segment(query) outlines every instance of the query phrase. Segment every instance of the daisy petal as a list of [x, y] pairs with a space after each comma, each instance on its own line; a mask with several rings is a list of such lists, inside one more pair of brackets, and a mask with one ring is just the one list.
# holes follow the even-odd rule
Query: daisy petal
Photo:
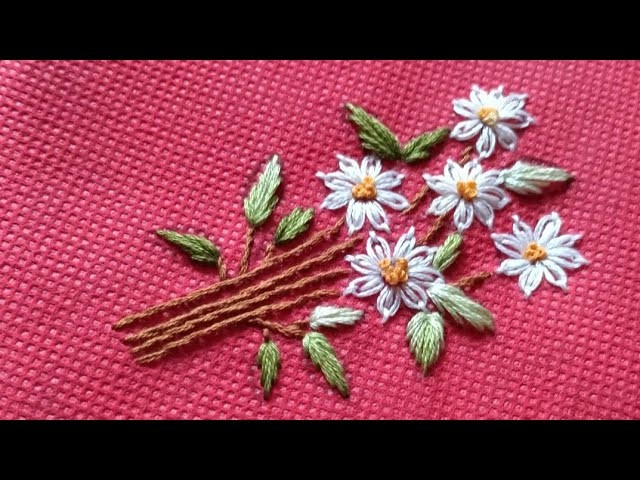
[[497, 234], [493, 233], [491, 237], [495, 244], [496, 248], [506, 255], [514, 259], [522, 259], [522, 251], [526, 245], [526, 243], [524, 243], [518, 238], [514, 236], [507, 234]]
[[425, 174], [423, 176], [429, 188], [437, 193], [441, 195], [457, 194], [457, 190], [455, 182], [448, 180], [446, 176], [432, 176]]
[[505, 207], [510, 201], [510, 199], [504, 190], [498, 187], [492, 186], [479, 186], [477, 199], [487, 202], [491, 206], [495, 209], [501, 209]]
[[461, 180], [466, 180], [462, 176], [463, 171], [461, 166], [456, 162], [450, 159], [448, 159], [446, 164], [444, 170], [445, 181], [449, 181], [453, 184]]
[[399, 239], [394, 249], [393, 254], [393, 258], [403, 258], [410, 254], [415, 246], [416, 241], [415, 236], [415, 228], [412, 226], [407, 233], [403, 234]]
[[576, 249], [568, 247], [557, 247], [552, 249], [547, 249], [547, 258], [564, 268], [574, 269], [589, 263]]
[[473, 206], [475, 215], [481, 223], [491, 229], [493, 227], [494, 215], [493, 209], [489, 203], [481, 199], [477, 199], [473, 202]]
[[322, 173], [324, 172], [317, 172], [316, 176], [324, 181], [325, 186], [333, 190], [340, 191], [346, 190], [351, 191], [352, 188], [357, 182], [343, 172], [334, 172], [327, 174]]
[[376, 235], [375, 232], [370, 232], [370, 236], [367, 242], [366, 249], [369, 256], [377, 262], [378, 262], [386, 258], [391, 258], [391, 252], [388, 243], [382, 238]]
[[365, 213], [367, 218], [374, 229], [383, 231], [390, 232], [387, 215], [382, 208], [378, 203], [373, 201], [362, 203], [362, 207]]
[[355, 199], [351, 199], [349, 203], [347, 208], [346, 221], [348, 227], [348, 231], [349, 235], [353, 234], [355, 231], [359, 231], [363, 227], [365, 218], [365, 214], [362, 202], [356, 201]]
[[526, 224], [520, 220], [518, 215], [514, 215], [513, 218], [514, 221], [513, 226], [513, 232], [516, 237], [522, 242], [523, 248], [530, 242], [534, 241], [533, 233], [530, 227]]
[[501, 146], [505, 149], [512, 151], [516, 150], [517, 142], [517, 137], [513, 130], [504, 124], [497, 123], [499, 124], [494, 125], [494, 130], [498, 141]]
[[385, 286], [383, 290], [378, 297], [377, 302], [377, 308], [382, 317], [382, 323], [384, 323], [399, 310], [401, 298], [396, 289]]
[[[482, 128], [483, 124], [476, 118], [474, 119], [461, 121], [456, 125], [450, 134], [451, 138], [461, 141], [465, 141], [470, 139], [477, 135]], [[475, 116], [475, 111], [473, 115]]]
[[488, 157], [494, 152], [496, 143], [496, 135], [490, 127], [484, 126], [481, 134], [476, 143], [476, 150], [478, 153], [481, 160]]
[[541, 246], [546, 247], [549, 241], [556, 237], [561, 227], [561, 220], [559, 216], [556, 212], [552, 212], [551, 214], [543, 216], [538, 222], [533, 233], [535, 239]]
[[325, 199], [321, 205], [321, 208], [325, 208], [330, 210], [334, 210], [343, 207], [348, 204], [352, 198], [351, 191], [335, 191], [328, 195]]
[[525, 296], [527, 299], [535, 291], [540, 284], [543, 276], [543, 267], [537, 264], [533, 264], [522, 273], [519, 278], [519, 285]]
[[354, 256], [350, 255], [344, 257], [346, 261], [350, 262], [352, 268], [358, 272], [364, 275], [380, 275], [380, 269], [376, 262], [367, 255], [363, 254], [358, 254]]
[[511, 128], [520, 129], [525, 128], [534, 123], [534, 118], [527, 113], [523, 110], [517, 110], [517, 111], [502, 113], [500, 115], [500, 120], [502, 124], [506, 125]]
[[582, 238], [582, 234], [567, 234], [561, 235], [556, 237], [552, 239], [546, 244], [546, 248], [550, 250], [551, 249], [559, 247], [573, 247], [576, 242]]
[[400, 185], [404, 177], [405, 176], [394, 171], [388, 171], [375, 176], [375, 185], [377, 189], [391, 189], [396, 187]]
[[426, 291], [410, 280], [400, 288], [400, 296], [407, 307], [416, 310], [422, 310], [426, 308], [427, 298]]
[[457, 206], [454, 213], [454, 223], [456, 227], [460, 232], [470, 227], [473, 220], [473, 208], [472, 204], [464, 201], [460, 201]]
[[446, 196], [441, 196], [434, 199], [431, 204], [428, 210], [429, 214], [437, 215], [441, 215], [451, 210], [460, 202], [465, 203], [456, 195], [450, 195]]
[[394, 192], [386, 190], [378, 190], [376, 198], [378, 202], [391, 208], [395, 210], [403, 210], [409, 206], [408, 200], [403, 196]]
[[511, 115], [520, 110], [524, 107], [527, 96], [526, 94], [510, 94], [504, 98], [501, 106], [499, 110], [500, 118], [507, 118], [508, 115]]
[[519, 275], [526, 269], [531, 265], [529, 261], [521, 258], [511, 258], [503, 261], [497, 270], [497, 272], [508, 276]]
[[356, 183], [360, 183], [363, 179], [361, 172], [360, 167], [356, 161], [350, 158], [340, 154], [338, 154], [337, 157], [339, 161], [339, 168], [351, 179]]
[[385, 287], [384, 279], [378, 274], [373, 275], [368, 275], [356, 278], [350, 282], [343, 292], [343, 295], [352, 295], [359, 298], [362, 298], [377, 294], [379, 292]]
[[559, 287], [565, 291], [567, 291], [567, 278], [566, 274], [562, 268], [554, 262], [548, 259], [546, 259], [541, 262], [544, 268], [544, 276], [547, 281], [553, 285]]
[[367, 155], [363, 160], [361, 165], [360, 170], [362, 177], [369, 176], [376, 178], [380, 174], [381, 170], [381, 162], [379, 158], [374, 155]]
[[456, 113], [464, 117], [472, 119], [477, 118], [476, 112], [478, 107], [472, 102], [466, 99], [457, 99], [453, 101], [453, 108]]

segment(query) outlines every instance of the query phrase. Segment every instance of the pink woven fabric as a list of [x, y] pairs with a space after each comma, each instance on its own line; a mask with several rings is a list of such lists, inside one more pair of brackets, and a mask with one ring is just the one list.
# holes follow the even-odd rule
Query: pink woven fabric
[[[0, 417], [5, 418], [271, 418], [275, 419], [480, 418], [639, 418], [640, 327], [637, 304], [640, 263], [634, 247], [640, 237], [639, 212], [640, 90], [637, 85], [640, 69], [638, 62], [519, 61], [515, 62], [348, 62], [20, 62], [0, 62], [0, 271]], [[471, 294], [495, 314], [496, 335], [478, 335], [450, 324], [446, 331], [446, 352], [427, 377], [421, 374], [408, 350], [404, 333], [411, 312], [404, 310], [383, 327], [371, 299], [340, 298], [337, 304], [365, 309], [365, 320], [353, 328], [327, 333], [344, 364], [351, 387], [351, 399], [341, 399], [303, 355], [298, 341], [277, 338], [284, 364], [270, 400], [263, 402], [255, 358], [262, 339], [260, 329], [236, 329], [150, 367], [137, 366], [111, 325], [122, 316], [211, 283], [216, 277], [212, 270], [196, 266], [152, 233], [160, 227], [206, 234], [222, 247], [232, 275], [236, 272], [246, 230], [241, 200], [270, 153], [279, 153], [283, 159], [284, 189], [275, 217], [258, 234], [252, 260], [257, 263], [278, 219], [295, 206], [318, 206], [328, 192], [314, 172], [336, 170], [335, 153], [361, 157], [359, 142], [342, 106], [349, 101], [364, 106], [385, 121], [404, 141], [422, 131], [457, 122], [450, 100], [466, 97], [473, 83], [489, 89], [503, 83], [506, 92], [528, 92], [527, 109], [539, 122], [521, 133], [517, 152], [498, 151], [484, 165], [501, 168], [522, 156], [537, 157], [572, 171], [578, 178], [566, 191], [534, 199], [517, 198], [496, 215], [495, 231], [508, 232], [514, 212], [530, 223], [555, 209], [564, 218], [563, 233], [585, 233], [578, 247], [591, 264], [569, 274], [569, 294], [545, 284], [525, 301], [514, 277], [494, 277]], [[480, 270], [494, 270], [502, 259], [484, 229], [476, 223], [468, 233], [460, 262], [446, 275], [452, 279]], [[452, 140], [428, 162], [410, 166], [392, 164], [408, 176], [400, 189], [409, 199], [422, 188], [422, 172], [440, 173], [447, 156], [458, 156], [465, 145]], [[423, 232], [434, 219], [424, 215], [427, 202], [409, 218], [391, 212], [392, 240], [413, 224]], [[342, 212], [319, 212], [314, 230], [333, 224]], [[278, 317], [296, 320], [314, 305]]]

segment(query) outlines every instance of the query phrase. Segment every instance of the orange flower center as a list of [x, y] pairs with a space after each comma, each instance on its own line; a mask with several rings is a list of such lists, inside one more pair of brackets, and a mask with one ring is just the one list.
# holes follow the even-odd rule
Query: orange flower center
[[352, 194], [354, 199], [361, 200], [372, 200], [376, 198], [377, 192], [375, 186], [375, 182], [373, 177], [367, 175], [363, 179], [359, 184], [355, 185], [352, 189]]
[[486, 125], [492, 126], [498, 122], [499, 118], [498, 110], [492, 107], [485, 106], [480, 108], [477, 112], [479, 119]]
[[547, 257], [547, 253], [545, 249], [535, 242], [530, 242], [527, 246], [522, 253], [523, 258], [533, 263], [534, 262], [546, 259]]
[[381, 274], [386, 283], [392, 286], [407, 282], [408, 278], [408, 261], [404, 258], [397, 258], [393, 264], [390, 259], [386, 258], [378, 262], [381, 269]]
[[457, 190], [460, 196], [466, 201], [471, 201], [478, 195], [477, 188], [477, 183], [473, 179], [468, 181], [458, 181], [456, 187], [457, 185]]

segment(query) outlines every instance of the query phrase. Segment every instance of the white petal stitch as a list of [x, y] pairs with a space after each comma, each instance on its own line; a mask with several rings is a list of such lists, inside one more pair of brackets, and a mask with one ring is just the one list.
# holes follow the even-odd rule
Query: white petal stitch
[[492, 228], [494, 219], [494, 210], [502, 209], [508, 204], [510, 200], [505, 191], [498, 186], [502, 183], [499, 170], [491, 170], [483, 173], [482, 167], [477, 160], [462, 166], [449, 158], [445, 167], [444, 174], [439, 176], [422, 175], [430, 188], [441, 195], [435, 198], [428, 209], [428, 213], [439, 216], [455, 208], [454, 217], [454, 223], [459, 232], [469, 228], [476, 217], [487, 228]]
[[564, 269], [574, 269], [589, 262], [572, 246], [580, 239], [581, 235], [558, 235], [561, 227], [561, 220], [558, 213], [554, 212], [541, 218], [533, 230], [514, 214], [513, 235], [507, 234], [491, 234], [497, 249], [510, 257], [502, 263], [496, 272], [511, 276], [519, 275], [519, 285], [527, 299], [537, 288], [543, 279], [567, 292], [567, 276]]
[[344, 258], [351, 263], [352, 268], [364, 276], [352, 280], [342, 294], [346, 295], [350, 294], [360, 298], [378, 294], [377, 307], [384, 323], [396, 313], [402, 303], [414, 310], [426, 311], [427, 289], [435, 283], [443, 282], [442, 274], [432, 267], [432, 260], [437, 249], [423, 246], [416, 246], [415, 230], [412, 226], [409, 231], [400, 237], [392, 253], [388, 243], [371, 231], [366, 248], [367, 254], [349, 255]]
[[400, 211], [408, 207], [409, 203], [405, 197], [390, 190], [401, 185], [404, 176], [394, 171], [382, 172], [381, 160], [373, 155], [365, 156], [360, 165], [354, 160], [342, 155], [337, 155], [340, 171], [327, 174], [318, 171], [316, 176], [324, 181], [325, 185], [334, 191], [327, 196], [320, 207], [333, 210], [347, 206], [346, 221], [350, 235], [364, 227], [365, 220], [369, 222], [374, 229], [389, 232], [389, 224], [387, 215], [382, 207], [384, 206]]
[[476, 144], [476, 149], [481, 159], [489, 157], [495, 150], [496, 142], [500, 144], [502, 148], [512, 151], [517, 147], [517, 137], [513, 129], [522, 129], [533, 123], [534, 119], [523, 109], [527, 96], [523, 94], [514, 94], [504, 95], [502, 85], [488, 93], [473, 84], [470, 96], [470, 100], [462, 99], [453, 100], [453, 108], [456, 113], [467, 119], [459, 122], [450, 134], [451, 138], [463, 141], [469, 140], [479, 134]]

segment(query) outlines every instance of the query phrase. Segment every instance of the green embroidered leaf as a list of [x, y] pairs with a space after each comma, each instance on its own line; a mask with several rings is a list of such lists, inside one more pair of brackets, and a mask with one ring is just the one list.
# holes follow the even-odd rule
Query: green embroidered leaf
[[520, 194], [541, 194], [543, 189], [553, 182], [565, 182], [572, 178], [571, 174], [559, 168], [542, 166], [526, 163], [518, 160], [512, 167], [501, 172], [501, 178], [505, 187], [506, 188]]
[[337, 358], [333, 349], [324, 335], [318, 332], [312, 332], [306, 334], [302, 342], [305, 353], [309, 356], [316, 367], [320, 368], [325, 378], [330, 385], [338, 390], [343, 397], [349, 397], [349, 388], [344, 373], [342, 365]]
[[277, 378], [280, 365], [280, 356], [279, 349], [273, 341], [269, 340], [265, 340], [258, 351], [257, 359], [258, 365], [261, 371], [261, 379], [260, 381], [264, 391], [264, 398], [267, 399], [274, 384]]
[[260, 176], [258, 180], [252, 187], [248, 196], [244, 200], [244, 207], [245, 215], [251, 227], [256, 228], [262, 225], [268, 219], [279, 199], [275, 194], [276, 191], [281, 182], [279, 158], [277, 155], [273, 155], [267, 164], [264, 171]]
[[310, 223], [314, 216], [314, 208], [304, 209], [297, 207], [289, 214], [281, 220], [276, 230], [275, 237], [275, 244], [280, 244], [292, 240], [306, 231], [309, 227]]
[[189, 254], [191, 259], [199, 262], [217, 264], [220, 257], [220, 253], [217, 247], [210, 241], [204, 237], [188, 234], [182, 234], [168, 230], [159, 230], [155, 233], [168, 241], [179, 246], [185, 253]]
[[442, 272], [454, 262], [459, 254], [459, 249], [463, 240], [462, 235], [455, 233], [448, 236], [441, 247], [437, 251], [433, 261], [433, 267]]
[[493, 317], [490, 311], [469, 298], [457, 287], [450, 285], [440, 283], [431, 285], [428, 291], [430, 297], [440, 312], [448, 312], [457, 323], [464, 323], [465, 321], [478, 330], [482, 331], [486, 329], [493, 330]]
[[362, 142], [362, 147], [375, 153], [382, 158], [393, 159], [397, 159], [401, 157], [401, 147], [397, 138], [383, 123], [360, 107], [352, 104], [347, 104], [346, 107], [351, 113], [349, 118], [358, 128], [359, 132], [359, 136]]
[[405, 162], [410, 163], [422, 159], [428, 158], [430, 153], [430, 149], [435, 145], [445, 140], [449, 136], [450, 130], [449, 128], [438, 128], [438, 129], [425, 133], [407, 142], [402, 149], [402, 158]]
[[407, 326], [407, 338], [409, 341], [410, 350], [414, 355], [417, 361], [422, 366], [423, 374], [437, 360], [444, 347], [444, 326], [442, 316], [438, 313], [432, 313], [420, 312], [412, 317]]

